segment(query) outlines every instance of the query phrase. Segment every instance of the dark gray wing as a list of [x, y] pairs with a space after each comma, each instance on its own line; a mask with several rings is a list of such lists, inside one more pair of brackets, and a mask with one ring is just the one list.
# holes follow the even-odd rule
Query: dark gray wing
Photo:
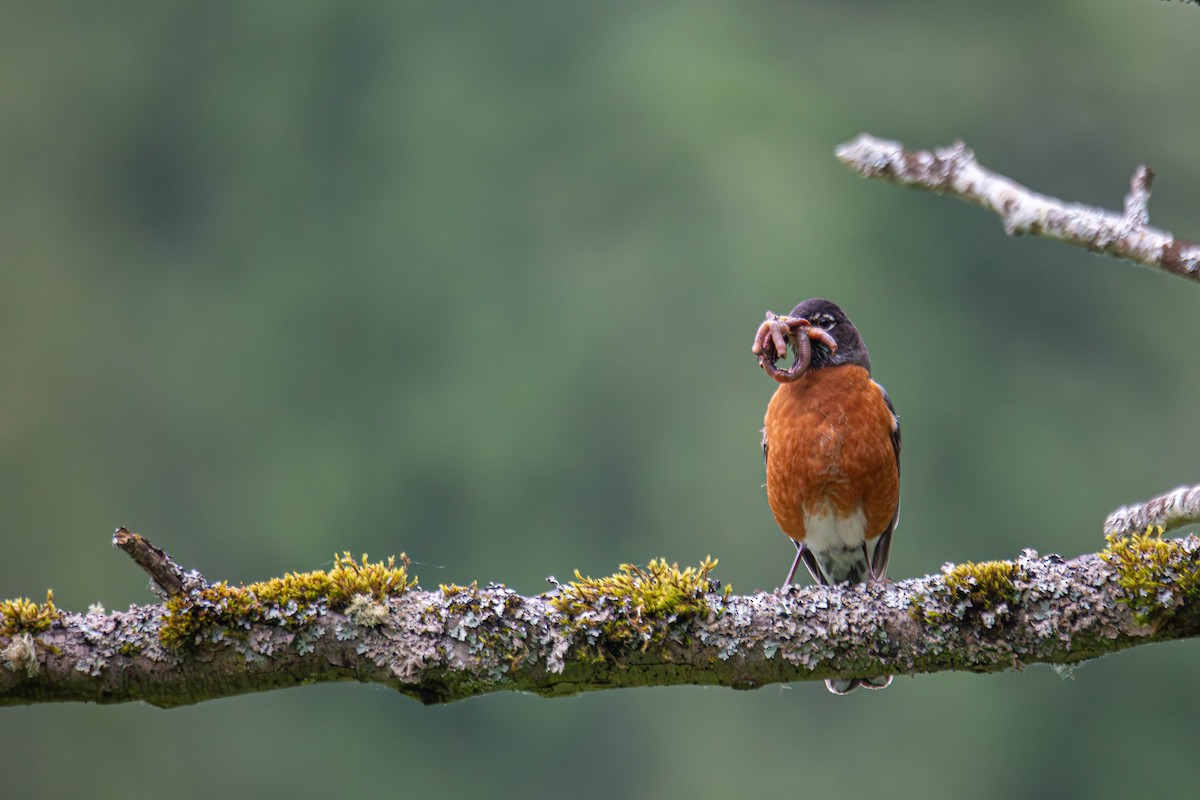
[[[885, 576], [890, 553], [892, 535], [898, 522], [899, 512], [899, 501], [896, 512], [889, 526], [879, 537], [871, 560], [871, 573], [874, 578], [881, 579]], [[893, 428], [891, 439], [896, 461], [897, 473], [900, 469], [901, 431], [898, 417], [893, 404], [885, 389], [877, 383], [880, 389], [886, 404], [893, 417]]]

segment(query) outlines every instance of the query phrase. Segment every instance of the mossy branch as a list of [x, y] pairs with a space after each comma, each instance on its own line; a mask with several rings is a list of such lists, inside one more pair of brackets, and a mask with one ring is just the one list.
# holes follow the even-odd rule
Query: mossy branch
[[1200, 635], [1200, 538], [1165, 539], [1153, 531], [1109, 540], [1104, 551], [1068, 560], [1027, 550], [1012, 561], [946, 566], [938, 575], [852, 588], [793, 587], [789, 592], [735, 596], [713, 579], [714, 559], [684, 570], [657, 559], [645, 567], [626, 565], [607, 579], [582, 578], [537, 596], [522, 596], [503, 586], [446, 586], [423, 592], [408, 573], [406, 559], [373, 562], [340, 556], [328, 572], [301, 573], [233, 588], [184, 571], [138, 535], [119, 532], [118, 545], [128, 553], [157, 554], [137, 561], [150, 571], [181, 577], [178, 589], [165, 603], [133, 606], [127, 611], [74, 613], [26, 600], [0, 601], [0, 705], [58, 701], [121, 702], [139, 700], [167, 708], [250, 692], [325, 681], [355, 681], [385, 685], [425, 703], [441, 703], [507, 689], [554, 697], [608, 688], [696, 684], [748, 689], [786, 682], [887, 673], [905, 675], [955, 670], [994, 672], [1036, 663], [1068, 665], [1130, 647]]

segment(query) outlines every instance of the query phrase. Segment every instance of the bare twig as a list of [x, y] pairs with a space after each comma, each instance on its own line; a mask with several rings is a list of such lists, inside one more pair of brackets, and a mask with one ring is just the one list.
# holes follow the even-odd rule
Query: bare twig
[[[581, 613], [558, 611], [556, 593], [527, 597], [501, 586], [444, 587], [433, 592], [410, 588], [379, 598], [361, 594], [341, 611], [319, 598], [307, 598], [300, 614], [291, 603], [241, 618], [228, 587], [193, 576], [198, 583], [164, 605], [133, 606], [125, 612], [64, 613], [25, 630], [13, 619], [8, 634], [1, 633], [0, 706], [55, 701], [120, 702], [140, 700], [164, 707], [315, 682], [352, 681], [381, 684], [427, 703], [440, 703], [497, 691], [525, 691], [548, 697], [630, 686], [701, 684], [750, 689], [774, 683], [879, 674], [912, 674], [954, 670], [992, 673], [1034, 663], [1071, 664], [1141, 644], [1200, 636], [1200, 592], [1196, 591], [1200, 538], [1151, 541], [1153, 558], [1144, 563], [1141, 545], [1065, 560], [1027, 550], [1011, 562], [968, 565], [921, 578], [851, 587], [817, 587], [751, 595], [701, 594], [692, 614], [655, 616], [603, 595]], [[161, 632], [189, 612], [194, 634], [176, 646], [165, 645]]]
[[1200, 523], [1200, 486], [1181, 486], [1170, 492], [1140, 503], [1122, 507], [1111, 513], [1104, 523], [1104, 534], [1123, 536], [1145, 531], [1149, 528], [1158, 527], [1165, 532], [1190, 524]]
[[1000, 216], [1008, 235], [1032, 234], [1049, 237], [1200, 282], [1200, 245], [1175, 238], [1171, 233], [1149, 226], [1147, 206], [1154, 174], [1144, 165], [1135, 170], [1122, 214], [1042, 195], [979, 165], [972, 151], [961, 142], [932, 151], [908, 151], [898, 142], [879, 139], [865, 133], [835, 148], [838, 159], [861, 175], [954, 197], [982, 206]]
[[185, 586], [185, 574], [183, 569], [171, 559], [169, 555], [139, 535], [121, 527], [116, 530], [113, 537], [113, 544], [126, 553], [149, 575], [164, 598], [181, 593]]

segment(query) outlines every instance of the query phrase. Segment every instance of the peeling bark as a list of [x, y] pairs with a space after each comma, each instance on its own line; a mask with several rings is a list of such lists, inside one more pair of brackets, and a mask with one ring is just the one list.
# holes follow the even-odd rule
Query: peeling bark
[[[639, 619], [633, 628], [619, 602], [599, 605], [585, 620], [569, 619], [552, 607], [553, 593], [526, 598], [502, 586], [448, 588], [432, 592], [411, 588], [376, 604], [377, 613], [321, 607], [290, 628], [282, 619], [206, 628], [186, 648], [168, 649], [159, 640], [165, 605], [137, 605], [124, 612], [63, 613], [48, 629], [0, 635], [0, 705], [56, 701], [119, 702], [140, 700], [163, 707], [316, 682], [355, 681], [385, 685], [425, 703], [442, 703], [497, 691], [522, 691], [550, 697], [609, 688], [697, 684], [749, 689], [775, 683], [890, 673], [901, 675], [947, 671], [996, 672], [1035, 663], [1071, 664], [1137, 645], [1200, 635], [1200, 599], [1161, 583], [1156, 597], [1135, 599], [1118, 568], [1096, 553], [1068, 560], [1027, 550], [1004, 568], [1011, 580], [989, 594], [974, 590], [971, 565], [920, 578], [846, 588], [793, 587], [787, 592], [744, 596], [706, 595], [707, 612], [687, 619]], [[1200, 562], [1200, 539], [1161, 540], [1189, 564]], [[160, 575], [184, 575], [163, 565], [170, 559], [155, 548], [164, 560], [152, 559]], [[207, 583], [192, 571], [186, 577], [198, 585]]]

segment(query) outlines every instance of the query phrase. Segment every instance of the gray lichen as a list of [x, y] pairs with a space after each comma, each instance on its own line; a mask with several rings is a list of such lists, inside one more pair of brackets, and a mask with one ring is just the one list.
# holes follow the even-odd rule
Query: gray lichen
[[340, 611], [321, 598], [245, 619], [227, 618], [191, 630], [186, 648], [164, 646], [161, 632], [169, 612], [161, 605], [135, 606], [124, 612], [59, 613], [50, 627], [0, 638], [6, 669], [0, 669], [0, 705], [52, 700], [111, 702], [141, 700], [164, 706], [312, 682], [351, 680], [384, 684], [426, 703], [445, 702], [494, 691], [517, 690], [553, 697], [602, 688], [693, 683], [748, 689], [783, 682], [875, 674], [913, 674], [946, 670], [999, 671], [1036, 663], [1069, 665], [1137, 644], [1200, 635], [1200, 539], [1136, 541], [1069, 561], [1028, 550], [1010, 562], [952, 567], [927, 577], [854, 587], [791, 587], [788, 591], [737, 596], [698, 583], [684, 613], [668, 604], [656, 617], [624, 601], [616, 583], [611, 598], [602, 591], [569, 614], [556, 607], [556, 595], [523, 596], [501, 585], [449, 587], [430, 592], [412, 586], [398, 596], [353, 600]]

